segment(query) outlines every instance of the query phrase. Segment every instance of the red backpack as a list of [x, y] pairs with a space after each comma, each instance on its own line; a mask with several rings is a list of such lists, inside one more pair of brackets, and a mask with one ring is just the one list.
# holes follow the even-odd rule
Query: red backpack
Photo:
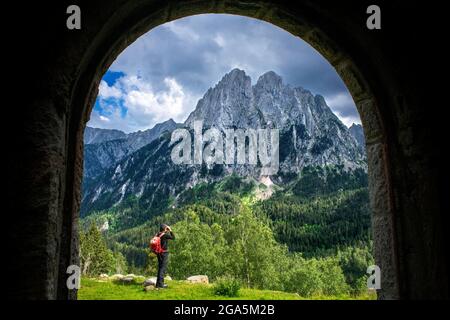
[[150, 244], [150, 249], [151, 249], [153, 253], [158, 254], [165, 252], [161, 245], [161, 238], [164, 233], [162, 232], [157, 234], [151, 239]]

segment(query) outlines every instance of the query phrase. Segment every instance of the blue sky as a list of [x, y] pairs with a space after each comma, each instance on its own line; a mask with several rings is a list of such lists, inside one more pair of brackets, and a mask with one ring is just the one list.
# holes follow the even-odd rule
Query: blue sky
[[232, 15], [216, 14], [208, 14], [187, 17], [164, 24], [153, 29], [138, 39], [119, 55], [104, 76], [100, 84], [98, 96], [88, 126], [119, 129], [128, 132], [151, 128], [157, 123], [173, 118], [176, 122], [183, 122], [195, 107], [197, 102], [209, 88], [214, 86], [225, 74], [234, 68], [244, 69], [254, 84], [260, 75], [271, 70], [279, 74], [285, 83], [295, 86], [300, 86], [313, 92], [324, 96], [329, 106], [347, 126], [360, 121], [355, 105], [346, 87], [332, 66], [316, 51], [304, 41], [269, 23], [250, 18]]

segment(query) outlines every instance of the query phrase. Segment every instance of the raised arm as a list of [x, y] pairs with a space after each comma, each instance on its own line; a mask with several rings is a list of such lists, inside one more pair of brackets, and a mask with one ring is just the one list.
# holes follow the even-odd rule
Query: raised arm
[[174, 235], [173, 231], [169, 231], [165, 233], [163, 237], [165, 237], [167, 239], [174, 240], [175, 238], [175, 233]]
[[169, 226], [168, 225], [163, 235], [162, 234], [162, 238], [166, 239], [171, 240], [175, 239], [175, 236], [173, 232]]

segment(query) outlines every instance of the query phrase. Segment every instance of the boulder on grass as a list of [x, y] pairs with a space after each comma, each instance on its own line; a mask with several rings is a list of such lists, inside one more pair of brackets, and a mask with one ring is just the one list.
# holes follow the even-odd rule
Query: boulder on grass
[[143, 282], [143, 286], [145, 287], [150, 286], [156, 286], [157, 279], [156, 277], [152, 277], [147, 279]]
[[209, 282], [208, 276], [206, 275], [196, 275], [194, 276], [188, 277], [186, 280], [191, 283], [199, 283], [208, 284]]
[[131, 277], [128, 276], [124, 277], [118, 280], [122, 283], [125, 284], [130, 284], [134, 282], [134, 277]]
[[125, 276], [121, 274], [113, 274], [115, 275], [111, 276], [111, 279], [114, 280], [119, 280], [124, 278]]
[[156, 289], [154, 285], [149, 285], [144, 287], [144, 291], [148, 292], [147, 291], [155, 290]]
[[107, 274], [103, 273], [101, 274], [100, 274], [99, 278], [105, 280], [109, 278], [109, 276]]
[[[144, 288], [146, 286], [153, 285], [151, 286], [156, 286], [157, 281], [157, 277], [151, 277], [147, 279], [146, 279], [143, 283]], [[164, 277], [165, 281], [172, 281], [172, 278], [169, 276]]]

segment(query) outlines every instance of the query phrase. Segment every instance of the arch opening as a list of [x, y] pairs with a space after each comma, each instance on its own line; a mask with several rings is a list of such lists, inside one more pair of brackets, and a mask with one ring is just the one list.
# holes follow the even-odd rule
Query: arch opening
[[[130, 19], [123, 21], [113, 15], [107, 23], [109, 29], [92, 44], [92, 49], [86, 52], [72, 95], [69, 134], [69, 163], [72, 167], [73, 177], [68, 167], [65, 212], [71, 212], [65, 223], [71, 236], [65, 240], [70, 246], [70, 256], [63, 256], [59, 266], [67, 265], [67, 260], [77, 263], [77, 234], [76, 225], [79, 206], [82, 166], [83, 134], [85, 125], [93, 107], [101, 77], [122, 50], [144, 33], [156, 26], [182, 17], [204, 13], [227, 13], [256, 18], [278, 26], [309, 43], [332, 64], [347, 86], [357, 106], [365, 133], [369, 171], [369, 184], [372, 213], [376, 261], [382, 269], [386, 281], [381, 294], [381, 298], [397, 298], [399, 294], [399, 286], [395, 259], [396, 253], [394, 222], [392, 208], [392, 198], [389, 179], [388, 153], [386, 131], [381, 121], [377, 101], [355, 59], [346, 53], [345, 49], [332, 41], [328, 33], [310, 22], [306, 16], [294, 14], [276, 5], [260, 5], [236, 6], [232, 3], [211, 8], [208, 2], [198, 2], [195, 8], [188, 6], [169, 4], [156, 8], [125, 8]], [[65, 276], [60, 274], [59, 291], [64, 297], [66, 290], [60, 283]], [[114, 30], [129, 30], [119, 35], [112, 36]], [[154, 12], [150, 15], [141, 14], [144, 12]]]

